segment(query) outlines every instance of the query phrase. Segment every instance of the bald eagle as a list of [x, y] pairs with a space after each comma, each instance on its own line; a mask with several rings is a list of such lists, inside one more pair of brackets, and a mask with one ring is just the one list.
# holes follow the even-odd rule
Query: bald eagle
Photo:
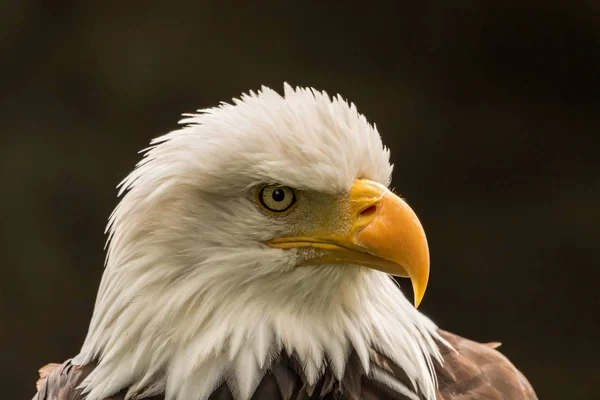
[[294, 399], [455, 399], [536, 399], [535, 393], [523, 375], [490, 344], [477, 343], [441, 330], [407, 300], [390, 275], [411, 278], [416, 307], [422, 300], [429, 278], [429, 250], [422, 224], [406, 202], [388, 189], [393, 168], [378, 132], [352, 104], [313, 89], [293, 88], [286, 84], [283, 96], [266, 87], [214, 108], [184, 115], [182, 128], [153, 140], [133, 172], [120, 185], [121, 200], [109, 219], [106, 263], [87, 337], [78, 355], [60, 365], [54, 363], [41, 369], [36, 400], [57, 399], [115, 400]]

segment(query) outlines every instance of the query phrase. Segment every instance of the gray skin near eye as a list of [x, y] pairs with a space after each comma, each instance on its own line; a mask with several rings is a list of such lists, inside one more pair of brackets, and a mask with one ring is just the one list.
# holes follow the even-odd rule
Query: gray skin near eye
[[[351, 222], [347, 211], [348, 203], [348, 193], [342, 193], [334, 195], [307, 190], [302, 190], [281, 186], [271, 185], [273, 186], [266, 186], [259, 191], [258, 196], [261, 206], [271, 212], [272, 215], [285, 224], [286, 229], [280, 235], [302, 235], [314, 232], [321, 227], [328, 227], [335, 230], [341, 230]], [[281, 211], [270, 208], [275, 207], [274, 202], [270, 197], [273, 191], [278, 188], [286, 190], [286, 199], [281, 203], [287, 203], [290, 199], [294, 199], [287, 207]], [[294, 205], [293, 211], [288, 213], [284, 212], [290, 209]]]

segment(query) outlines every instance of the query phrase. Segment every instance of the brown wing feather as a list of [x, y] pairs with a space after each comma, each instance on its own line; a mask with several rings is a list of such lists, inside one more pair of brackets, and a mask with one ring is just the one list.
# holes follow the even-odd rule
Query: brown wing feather
[[[527, 380], [502, 354], [495, 350], [497, 343], [485, 344], [477, 343], [441, 330], [442, 337], [452, 345], [455, 351], [444, 346], [440, 347], [444, 361], [443, 366], [437, 364], [436, 369], [439, 385], [437, 400], [537, 400], [536, 395]], [[293, 356], [282, 355], [261, 381], [251, 400], [306, 400], [310, 399], [345, 400], [402, 400], [407, 398], [387, 385], [376, 380], [365, 374], [357, 354], [353, 352], [349, 358], [342, 381], [336, 380], [330, 368], [326, 368], [323, 375], [316, 384], [312, 386], [307, 384], [300, 365]], [[85, 400], [86, 396], [77, 388], [95, 367], [93, 365], [81, 366], [72, 365], [70, 360], [61, 365], [50, 364], [40, 370], [40, 388], [33, 400]], [[376, 368], [405, 386], [411, 387], [410, 381], [402, 369], [384, 355], [372, 350], [371, 357], [373, 363], [372, 368]], [[223, 384], [210, 396], [209, 400], [233, 400], [233, 396], [227, 384]], [[125, 400], [125, 390], [105, 400]], [[153, 396], [146, 400], [163, 400], [165, 396]]]
[[81, 367], [72, 365], [70, 359], [61, 365], [54, 364], [50, 364], [40, 369], [40, 374], [41, 386], [37, 393], [32, 400], [81, 400], [85, 399], [80, 390], [75, 389], [91, 371], [94, 367], [83, 366]]
[[38, 370], [39, 376], [39, 378], [36, 383], [36, 389], [39, 391], [42, 387], [47, 378], [51, 373], [53, 371], [57, 368], [61, 366], [61, 364], [51, 363], [49, 363]]
[[444, 331], [439, 331], [443, 338], [453, 346], [456, 352], [445, 347], [441, 347], [444, 362], [444, 366], [436, 365], [436, 371], [439, 383], [438, 400], [474, 400], [478, 399], [497, 400], [536, 400], [537, 398], [533, 389], [527, 380], [508, 359], [495, 349], [499, 344], [495, 343], [489, 344], [481, 344]]
[[[94, 369], [93, 365], [78, 366], [71, 363], [71, 360], [68, 360], [61, 365], [55, 364], [50, 364], [44, 367], [40, 371], [40, 377], [43, 381], [37, 393], [32, 400], [85, 400], [87, 396], [83, 394], [81, 390], [77, 388], [83, 381]], [[125, 391], [123, 391], [105, 400], [125, 400]], [[164, 400], [164, 396], [147, 397], [147, 400]], [[49, 372], [45, 378], [41, 374], [43, 369], [45, 374]], [[53, 369], [45, 368], [51, 365]]]

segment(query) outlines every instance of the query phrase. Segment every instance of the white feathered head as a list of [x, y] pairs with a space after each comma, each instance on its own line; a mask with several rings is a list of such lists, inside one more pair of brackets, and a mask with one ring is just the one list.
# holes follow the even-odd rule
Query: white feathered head
[[423, 230], [415, 215], [405, 202], [387, 189], [393, 168], [377, 130], [344, 99], [308, 89], [293, 89], [286, 85], [284, 97], [266, 87], [231, 103], [185, 116], [182, 128], [154, 140], [135, 170], [121, 184], [122, 199], [110, 218], [107, 261], [87, 339], [75, 363], [98, 363], [86, 383], [90, 400], [99, 399], [130, 386], [130, 397], [166, 390], [168, 398], [202, 398], [227, 379], [239, 399], [248, 398], [272, 359], [283, 351], [298, 356], [309, 380], [316, 380], [326, 364], [340, 377], [350, 350], [356, 350], [366, 371], [370, 368], [369, 349], [375, 346], [398, 362], [425, 395], [434, 396], [431, 359], [439, 354], [432, 338], [436, 327], [412, 307], [387, 274], [411, 277], [417, 304], [423, 296], [429, 273], [429, 255]]

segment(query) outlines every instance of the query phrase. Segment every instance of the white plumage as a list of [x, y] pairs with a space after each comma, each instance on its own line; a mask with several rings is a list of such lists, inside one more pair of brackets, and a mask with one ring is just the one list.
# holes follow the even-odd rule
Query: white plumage
[[[129, 386], [128, 398], [137, 398], [166, 390], [167, 399], [206, 399], [217, 386], [226, 381], [237, 400], [249, 399], [271, 361], [282, 349], [299, 357], [308, 380], [315, 382], [328, 362], [340, 379], [349, 353], [354, 347], [370, 376], [405, 393], [421, 392], [427, 399], [435, 399], [435, 380], [431, 362], [440, 358], [434, 339], [442, 341], [431, 321], [415, 310], [387, 274], [357, 266], [296, 267], [300, 253], [268, 247], [263, 243], [314, 221], [280, 220], [260, 212], [253, 198], [257, 184], [275, 183], [305, 190], [317, 205], [348, 191], [358, 177], [389, 185], [391, 173], [389, 154], [375, 128], [346, 101], [309, 89], [293, 89], [286, 84], [284, 97], [267, 88], [220, 106], [183, 118], [184, 127], [154, 140], [135, 170], [121, 183], [122, 200], [113, 213], [108, 226], [109, 242], [106, 264], [89, 332], [75, 365], [96, 361], [98, 365], [84, 384], [90, 400], [99, 400]], [[377, 348], [404, 369], [415, 386], [407, 387], [380, 369], [371, 369], [370, 347]]]

